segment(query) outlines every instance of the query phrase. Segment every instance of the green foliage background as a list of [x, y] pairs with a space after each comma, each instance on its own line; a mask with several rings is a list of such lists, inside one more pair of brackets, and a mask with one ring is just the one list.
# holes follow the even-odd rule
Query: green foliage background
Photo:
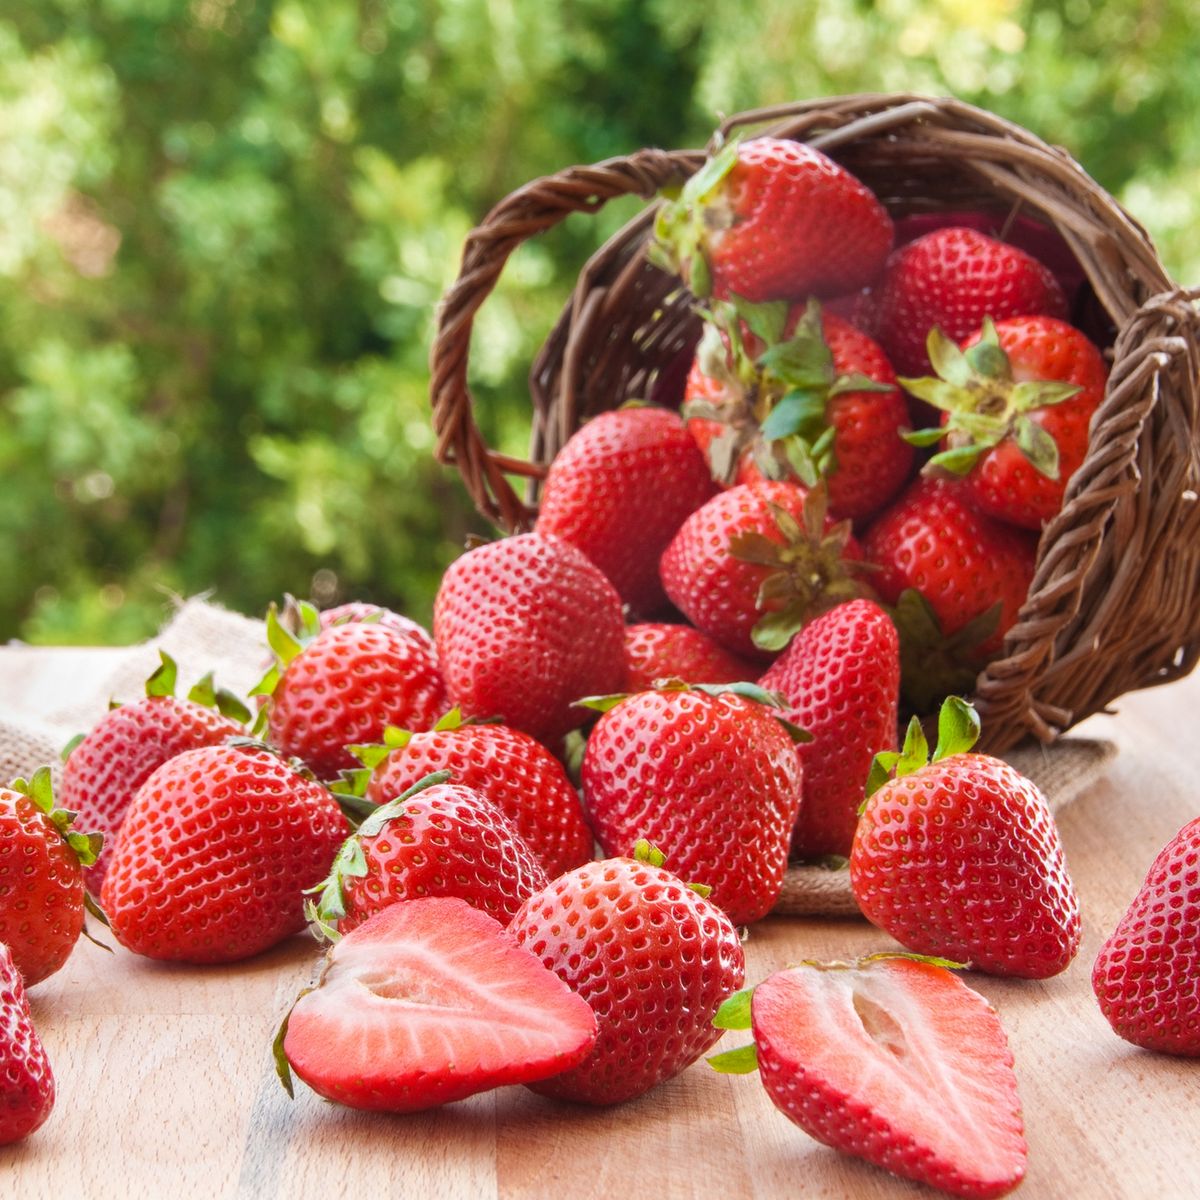
[[[149, 634], [163, 616], [163, 591], [212, 590], [225, 605], [255, 612], [285, 589], [323, 600], [373, 596], [426, 619], [438, 576], [476, 520], [454, 477], [431, 464], [426, 369], [433, 304], [454, 273], [463, 236], [496, 199], [533, 176], [648, 145], [702, 144], [718, 113], [810, 95], [877, 89], [952, 93], [993, 109], [1068, 147], [1150, 228], [1178, 279], [1200, 280], [1200, 34], [1191, 0], [761, 0], [751, 11], [737, 0], [309, 0], [37, 0], [0, 17], [0, 640], [124, 642]], [[519, 452], [527, 435], [524, 372], [586, 255], [633, 210], [623, 206], [592, 221], [581, 218], [517, 255], [479, 320], [472, 356], [474, 382], [491, 440]]]

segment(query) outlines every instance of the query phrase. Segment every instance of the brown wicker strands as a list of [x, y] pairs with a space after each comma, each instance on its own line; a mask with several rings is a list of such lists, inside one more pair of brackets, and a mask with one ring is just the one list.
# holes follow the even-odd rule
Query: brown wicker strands
[[[1043, 531], [1034, 583], [1000, 657], [980, 673], [974, 698], [984, 719], [984, 747], [998, 753], [1031, 734], [1046, 742], [1127, 691], [1173, 680], [1192, 669], [1200, 655], [1200, 296], [1172, 283], [1146, 234], [1070, 156], [1001, 118], [957, 101], [906, 95], [857, 95], [794, 104], [731, 117], [715, 137], [746, 127], [818, 145], [870, 186], [893, 214], [974, 209], [1026, 213], [1057, 228], [1086, 272], [1103, 322], [1114, 330], [1113, 367], [1105, 400], [1094, 417], [1088, 458], [1071, 483], [1063, 510]], [[689, 297], [672, 278], [644, 261], [653, 205], [594, 254], [531, 370], [533, 425], [529, 462], [497, 455], [484, 444], [473, 417], [466, 370], [472, 320], [517, 244], [577, 211], [594, 211], [616, 195], [653, 193], [692, 174], [704, 160], [701, 151], [643, 151], [591, 167], [576, 167], [527, 185], [498, 204], [467, 240], [460, 277], [443, 298], [431, 363], [433, 417], [439, 461], [455, 463], [480, 511], [508, 531], [530, 526], [539, 482], [555, 452], [584, 420], [631, 397], [677, 396], [699, 332]], [[518, 497], [506, 474], [529, 480], [528, 499]]]

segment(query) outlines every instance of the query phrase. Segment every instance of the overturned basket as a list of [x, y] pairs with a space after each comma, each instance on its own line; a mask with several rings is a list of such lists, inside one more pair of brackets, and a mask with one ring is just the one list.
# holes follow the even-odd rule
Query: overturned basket
[[[954, 100], [901, 95], [856, 95], [739, 114], [723, 123], [716, 140], [746, 126], [817, 145], [869, 185], [894, 215], [963, 209], [1020, 210], [1056, 228], [1074, 253], [1115, 336], [1108, 392], [1093, 420], [1088, 456], [1070, 484], [1063, 510], [1042, 532], [1034, 583], [1002, 653], [977, 678], [974, 699], [984, 719], [984, 747], [998, 753], [1031, 734], [1046, 742], [1126, 691], [1171, 681], [1189, 672], [1200, 656], [1200, 324], [1196, 297], [1173, 284], [1144, 232], [1070, 156], [996, 116]], [[480, 512], [510, 532], [531, 526], [538, 484], [554, 454], [585, 419], [633, 397], [676, 398], [698, 335], [698, 323], [678, 282], [645, 262], [654, 205], [628, 224], [591, 258], [529, 377], [534, 409], [529, 462], [489, 450], [475, 422], [466, 376], [472, 321], [516, 246], [575, 212], [593, 210], [626, 193], [650, 198], [663, 186], [680, 184], [703, 164], [706, 152], [646, 150], [588, 167], [575, 167], [526, 185], [500, 202], [467, 239], [459, 278], [443, 298], [431, 361], [431, 391], [438, 460], [456, 465]], [[528, 502], [517, 495], [508, 476], [529, 480]]]

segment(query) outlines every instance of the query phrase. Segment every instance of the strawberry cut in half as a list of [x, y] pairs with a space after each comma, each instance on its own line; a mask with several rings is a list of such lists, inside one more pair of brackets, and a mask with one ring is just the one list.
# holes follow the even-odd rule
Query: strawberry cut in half
[[591, 1007], [527, 950], [516, 944], [495, 920], [456, 898], [432, 898], [394, 903], [333, 945], [316, 988], [300, 994], [276, 1040], [276, 1060], [281, 1079], [291, 1095], [291, 1070], [323, 1097], [356, 1108], [409, 1113], [434, 1107], [495, 1087], [539, 1081], [576, 1066], [590, 1051], [597, 1035], [597, 1023]]

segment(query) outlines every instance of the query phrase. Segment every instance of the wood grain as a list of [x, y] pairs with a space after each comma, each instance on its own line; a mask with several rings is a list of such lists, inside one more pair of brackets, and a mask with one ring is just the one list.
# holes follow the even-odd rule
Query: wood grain
[[[31, 990], [31, 1003], [58, 1081], [59, 1099], [48, 1124], [23, 1144], [0, 1150], [0, 1196], [19, 1198], [237, 1197], [258, 1200], [381, 1194], [447, 1200], [653, 1196], [658, 1200], [697, 1197], [900, 1198], [934, 1194], [820, 1147], [774, 1111], [754, 1077], [718, 1077], [701, 1063], [633, 1104], [598, 1110], [558, 1104], [519, 1088], [504, 1089], [428, 1114], [398, 1117], [339, 1110], [298, 1085], [291, 1102], [274, 1078], [269, 1047], [275, 1028], [320, 955], [315, 944], [301, 935], [253, 961], [227, 969], [166, 966], [81, 942], [63, 971]], [[1195, 771], [1200, 675], [1170, 686], [1122, 699], [1118, 718], [1093, 718], [1081, 732], [1116, 739], [1121, 752], [1104, 780], [1059, 815], [1060, 827], [1084, 906], [1084, 940], [1078, 959], [1064, 975], [1042, 982], [968, 979], [996, 1005], [1009, 1032], [1019, 1075], [1030, 1144], [1029, 1175], [1017, 1194], [1030, 1199], [1191, 1200], [1200, 1185], [1200, 1064], [1141, 1052], [1113, 1036], [1092, 999], [1088, 973], [1100, 944], [1134, 895], [1155, 853], [1200, 807]], [[892, 944], [863, 921], [775, 917], [754, 926], [746, 947], [751, 980], [803, 957], [845, 958]], [[88, 656], [40, 652], [51, 666], [39, 677], [36, 654], [1, 648], [0, 710], [25, 708], [31, 692], [87, 670]]]

